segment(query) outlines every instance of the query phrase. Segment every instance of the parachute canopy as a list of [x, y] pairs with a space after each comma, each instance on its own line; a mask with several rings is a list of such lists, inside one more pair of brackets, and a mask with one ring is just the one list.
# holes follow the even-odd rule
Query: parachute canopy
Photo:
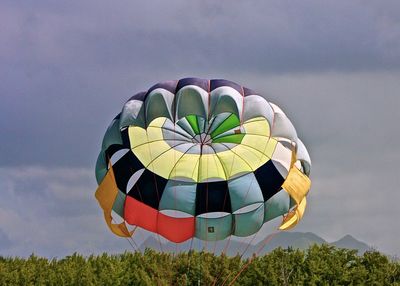
[[[243, 237], [256, 233], [264, 223], [280, 216], [284, 217], [280, 229], [288, 229], [296, 225], [303, 215], [306, 205], [306, 195], [310, 187], [309, 175], [311, 166], [310, 158], [292, 123], [280, 108], [253, 91], [228, 80], [207, 80], [195, 78], [187, 78], [177, 81], [169, 81], [156, 84], [147, 91], [136, 94], [126, 102], [121, 111], [112, 121], [105, 134], [96, 166], [96, 177], [99, 185], [96, 196], [104, 212], [106, 222], [114, 233], [120, 236], [132, 236], [126, 225], [137, 226], [158, 234], [174, 242], [182, 242], [194, 237], [204, 240], [222, 240], [231, 235]], [[112, 217], [113, 212], [123, 220], [117, 224]], [[119, 158], [112, 160], [118, 152]]]

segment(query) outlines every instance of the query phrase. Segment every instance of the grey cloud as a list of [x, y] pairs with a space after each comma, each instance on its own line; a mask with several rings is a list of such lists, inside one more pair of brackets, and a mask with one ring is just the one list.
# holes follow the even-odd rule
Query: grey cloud
[[299, 134], [304, 140], [313, 161], [312, 175], [313, 185], [309, 197], [308, 211], [297, 230], [312, 231], [323, 234], [326, 239], [333, 241], [348, 233], [352, 234], [388, 253], [399, 253], [398, 243], [395, 238], [400, 234], [396, 226], [396, 205], [400, 197], [396, 189], [400, 182], [398, 162], [400, 156], [396, 147], [400, 137], [396, 131], [400, 116], [397, 110], [400, 105], [400, 99], [397, 94], [400, 84], [397, 79], [399, 75], [391, 73], [373, 73], [345, 74], [334, 73], [310, 76], [293, 74], [291, 75], [267, 77], [260, 87], [264, 86], [270, 91], [269, 98], [274, 98], [294, 122]]
[[[8, 208], [21, 211], [20, 215], [28, 219], [32, 219], [32, 216], [49, 217], [73, 217], [92, 214], [96, 211], [94, 201], [94, 191], [96, 187], [93, 177], [93, 172], [90, 170], [79, 168], [70, 169], [66, 168], [59, 168], [51, 169], [40, 167], [25, 167], [21, 168], [0, 168], [0, 175], [3, 201], [0, 205], [4, 210]], [[26, 214], [27, 210], [33, 213]]]
[[228, 1], [211, 1], [193, 2], [175, 1], [174, 5], [160, 1], [150, 1], [139, 5], [134, 3], [108, 3], [71, 1], [55, 7], [46, 2], [38, 4], [13, 7], [12, 12], [16, 13], [18, 21], [13, 20], [10, 28], [11, 46], [22, 52], [22, 59], [35, 60], [45, 64], [57, 64], [60, 60], [68, 66], [77, 65], [86, 69], [95, 68], [117, 69], [134, 67], [148, 71], [155, 69], [178, 70], [183, 67], [198, 70], [221, 69], [254, 70], [269, 71], [356, 70], [398, 68], [400, 61], [398, 50], [400, 25], [399, 16], [392, 12], [400, 7], [397, 2], [387, 2], [383, 5], [353, 1], [305, 1], [299, 4], [287, 1], [247, 1], [233, 5]]
[[7, 234], [2, 230], [0, 228], [0, 250], [3, 250], [8, 248], [12, 245], [12, 241], [8, 238]]
[[257, 90], [282, 107], [293, 121], [300, 136], [310, 151], [313, 162], [312, 178], [314, 182], [309, 201], [309, 209], [298, 230], [311, 230], [333, 241], [348, 232], [388, 252], [399, 253], [393, 221], [398, 195], [398, 134], [399, 111], [400, 21], [398, 1], [303, 1], [299, 4], [292, 1], [249, 1], [232, 4], [232, 1], [149, 1], [138, 4], [134, 2], [68, 1], [63, 2], [43, 1], [1, 1], [0, 6], [0, 99], [0, 129], [2, 141], [0, 145], [0, 185], [2, 192], [0, 203], [0, 229], [6, 233], [6, 238], [17, 242], [7, 250], [10, 255], [24, 255], [34, 250], [50, 256], [64, 254], [74, 250], [120, 250], [130, 246], [114, 245], [115, 239], [107, 230], [92, 194], [96, 186], [92, 169], [107, 125], [133, 93], [146, 89], [156, 82], [190, 76], [227, 78]]
[[[394, 226], [396, 203], [400, 199], [396, 191], [399, 182], [397, 162], [400, 158], [395, 146], [400, 139], [396, 126], [400, 119], [397, 108], [400, 104], [397, 92], [400, 86], [397, 80], [399, 75], [391, 73], [362, 73], [348, 74], [333, 73], [317, 75], [305, 75], [291, 74], [276, 76], [245, 75], [242, 80], [258, 90], [267, 90], [266, 97], [281, 106], [295, 124], [299, 134], [304, 140], [310, 152], [313, 162], [312, 174], [313, 186], [309, 196], [309, 205], [306, 215], [296, 230], [313, 231], [332, 241], [349, 233], [389, 253], [399, 253], [396, 236], [400, 235]], [[11, 183], [5, 179], [1, 181], [8, 186], [21, 186], [16, 199], [21, 199], [29, 186], [39, 194], [41, 199], [27, 209], [41, 207], [49, 199], [55, 202], [47, 205], [44, 211], [61, 220], [74, 216], [78, 218], [94, 216], [98, 213], [97, 227], [104, 233], [108, 232], [102, 220], [92, 192], [96, 187], [91, 169], [78, 171], [79, 176], [67, 169], [58, 169], [53, 171], [43, 168], [34, 168], [14, 169], [3, 178], [13, 178]], [[89, 206], [86, 210], [79, 210], [84, 203]], [[23, 185], [18, 178], [29, 178]], [[240, 76], [232, 74], [233, 79], [239, 81]], [[103, 242], [99, 242], [99, 249], [104, 249]], [[6, 201], [13, 201], [11, 197]]]
[[[3, 103], [0, 107], [0, 129], [8, 138], [0, 148], [1, 165], [37, 164], [75, 166], [93, 165], [103, 129], [119, 110], [123, 102], [134, 93], [147, 88], [158, 81], [194, 75], [207, 77], [236, 77], [240, 83], [251, 85], [242, 79], [245, 74], [265, 75], [293, 72], [312, 73], [323, 71], [397, 70], [400, 65], [399, 44], [400, 20], [395, 11], [399, 4], [394, 1], [383, 4], [340, 1], [304, 1], [301, 5], [291, 2], [249, 1], [232, 5], [230, 1], [175, 2], [151, 1], [138, 4], [130, 2], [69, 1], [55, 5], [50, 1], [19, 2], [3, 1], [1, 5], [0, 74], [2, 81], [0, 88]], [[78, 144], [83, 148], [74, 148]]]
[[33, 252], [50, 257], [66, 255], [76, 251], [86, 254], [97, 253], [110, 250], [112, 252], [125, 250], [129, 244], [113, 236], [104, 222], [102, 212], [94, 198], [95, 184], [90, 175], [92, 171], [80, 168], [67, 168], [19, 167], [17, 168], [0, 168], [0, 187], [2, 191], [2, 199], [0, 203], [0, 247], [2, 255], [17, 255], [26, 256]]

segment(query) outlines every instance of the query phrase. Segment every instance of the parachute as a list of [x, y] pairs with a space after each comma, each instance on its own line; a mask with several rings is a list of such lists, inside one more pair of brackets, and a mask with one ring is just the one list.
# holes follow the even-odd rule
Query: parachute
[[[295, 226], [303, 216], [306, 206], [306, 196], [312, 183], [309, 178], [311, 163], [307, 149], [299, 138], [292, 123], [280, 108], [252, 90], [227, 80], [219, 79], [208, 80], [196, 78], [185, 78], [180, 80], [158, 83], [147, 91], [138, 93], [129, 99], [124, 105], [121, 112], [114, 118], [106, 131], [96, 165], [96, 178], [99, 185], [95, 195], [103, 211], [106, 223], [114, 234], [130, 238], [137, 227], [159, 235], [172, 242], [179, 243], [195, 238], [205, 241], [219, 241], [231, 236], [246, 237], [256, 234], [266, 222], [282, 216], [279, 229], [286, 230]], [[119, 153], [117, 160], [112, 159]]]

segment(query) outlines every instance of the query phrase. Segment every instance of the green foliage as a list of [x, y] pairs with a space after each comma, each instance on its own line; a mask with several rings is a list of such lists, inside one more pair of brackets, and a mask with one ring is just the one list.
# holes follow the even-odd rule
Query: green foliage
[[75, 253], [62, 259], [54, 259], [50, 260], [32, 255], [25, 259], [20, 258], [0, 257], [0, 285], [133, 285], [180, 285], [184, 286], [193, 285], [229, 285], [244, 266], [243, 271], [232, 285], [400, 285], [400, 263], [392, 260], [376, 251], [367, 252], [362, 256], [358, 256], [355, 250], [340, 249], [327, 245], [315, 245], [304, 251], [289, 248], [285, 249], [279, 248], [264, 256], [243, 260], [238, 256], [230, 258], [224, 255], [217, 256], [206, 252], [193, 252], [176, 254], [162, 253], [147, 249], [144, 253], [132, 253], [126, 252], [119, 255], [112, 255], [104, 254], [97, 256], [92, 255], [87, 257]]

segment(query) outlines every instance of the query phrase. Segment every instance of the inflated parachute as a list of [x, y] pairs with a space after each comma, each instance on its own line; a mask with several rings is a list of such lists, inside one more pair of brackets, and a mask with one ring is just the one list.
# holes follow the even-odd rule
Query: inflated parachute
[[[194, 237], [203, 240], [222, 240], [232, 235], [242, 237], [254, 234], [267, 222], [279, 216], [283, 217], [280, 229], [285, 230], [295, 226], [302, 217], [306, 206], [306, 196], [310, 188], [309, 174], [311, 165], [310, 158], [292, 123], [280, 108], [253, 91], [228, 80], [207, 80], [195, 78], [186, 78], [178, 81], [163, 82], [155, 85], [147, 91], [136, 94], [125, 103], [122, 110], [112, 121], [105, 134], [96, 166], [96, 176], [99, 186], [96, 192], [96, 197], [102, 207], [107, 224], [116, 235], [128, 237], [132, 235], [127, 225], [136, 226], [158, 234], [173, 242], [183, 242]], [[116, 162], [109, 159], [117, 152], [122, 153]], [[121, 216], [118, 224], [113, 215]]]

